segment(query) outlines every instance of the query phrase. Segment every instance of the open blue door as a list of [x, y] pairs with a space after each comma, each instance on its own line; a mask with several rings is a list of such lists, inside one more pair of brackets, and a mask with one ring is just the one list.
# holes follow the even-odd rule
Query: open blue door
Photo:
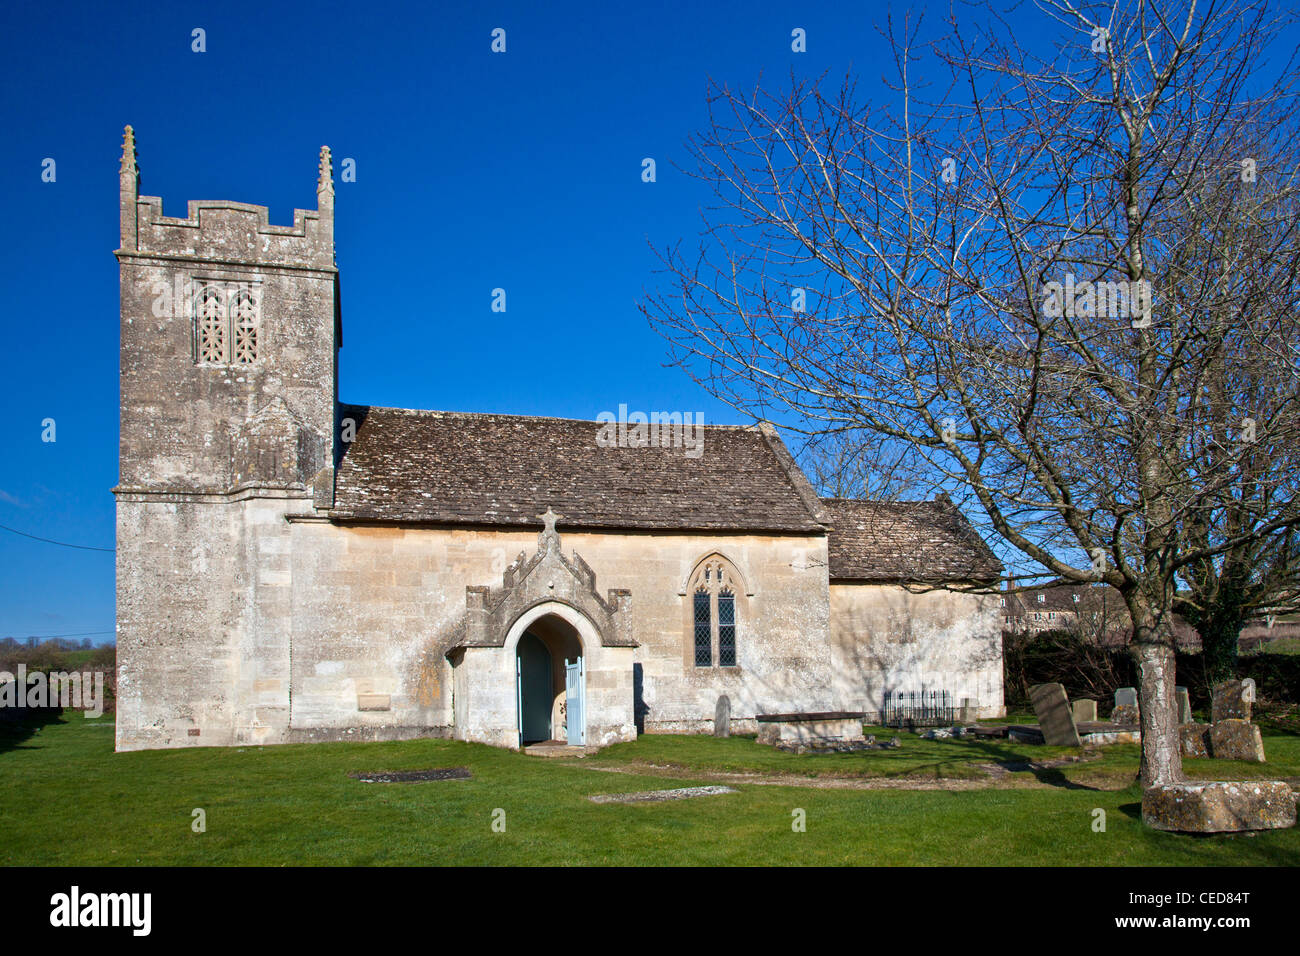
[[585, 674], [583, 658], [579, 657], [573, 663], [565, 659], [566, 687], [567, 740], [568, 745], [585, 745]]
[[516, 654], [516, 683], [517, 705], [517, 720], [518, 742], [521, 749], [524, 745], [523, 734], [523, 715], [522, 692], [522, 665], [518, 654]]

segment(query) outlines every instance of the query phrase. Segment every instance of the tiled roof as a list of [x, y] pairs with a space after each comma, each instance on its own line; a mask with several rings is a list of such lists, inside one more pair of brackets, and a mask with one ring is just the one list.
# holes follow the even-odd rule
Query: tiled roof
[[1002, 565], [960, 511], [944, 496], [932, 502], [882, 502], [837, 498], [823, 499], [824, 514], [832, 527], [827, 538], [831, 580], [900, 581], [920, 582], [986, 580], [998, 577]]
[[597, 443], [598, 422], [539, 417], [403, 410], [365, 406], [343, 406], [340, 417], [356, 421], [355, 440], [347, 445], [336, 475], [333, 517], [344, 520], [523, 526], [542, 526], [539, 516], [550, 506], [560, 515], [559, 530], [583, 528], [821, 533], [819, 501], [773, 430], [732, 426], [703, 426], [703, 454], [691, 458], [686, 447], [603, 447]]

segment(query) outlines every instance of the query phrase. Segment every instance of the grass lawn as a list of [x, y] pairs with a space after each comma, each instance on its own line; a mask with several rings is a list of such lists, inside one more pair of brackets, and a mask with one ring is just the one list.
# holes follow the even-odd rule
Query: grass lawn
[[[92, 720], [72, 714], [28, 736], [0, 736], [0, 863], [7, 865], [613, 864], [1278, 865], [1300, 865], [1300, 829], [1236, 836], [1196, 837], [1151, 832], [1138, 821], [1139, 788], [1129, 783], [1138, 759], [1135, 746], [1109, 747], [1099, 759], [1057, 767], [1024, 769], [1025, 762], [1057, 758], [1066, 751], [1001, 742], [925, 741], [904, 732], [900, 750], [823, 756], [785, 754], [743, 738], [649, 736], [582, 760], [549, 760], [477, 745], [438, 740], [112, 753], [112, 717]], [[1300, 777], [1300, 735], [1266, 735], [1270, 763], [1263, 766], [1188, 760], [1188, 774], [1205, 778]], [[586, 796], [718, 782], [721, 774], [739, 793], [652, 804], [593, 805]], [[349, 778], [348, 772], [468, 766], [473, 779], [420, 783], [368, 784]], [[191, 832], [193, 809], [206, 810], [206, 833]], [[1092, 832], [1093, 808], [1106, 810], [1106, 833]], [[1007, 764], [996, 783], [976, 765]], [[806, 833], [791, 830], [796, 808], [806, 812]], [[493, 810], [505, 810], [505, 832], [493, 832]], [[983, 787], [958, 791], [939, 789], [943, 781]]]

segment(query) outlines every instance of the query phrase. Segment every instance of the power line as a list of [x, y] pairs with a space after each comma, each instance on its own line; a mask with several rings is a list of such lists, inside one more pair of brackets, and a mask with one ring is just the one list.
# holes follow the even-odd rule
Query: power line
[[115, 549], [87, 546], [58, 541], [29, 534], [0, 524], [0, 530], [5, 531], [31, 539], [42, 542], [70, 548], [93, 551], [114, 553]]
[[24, 640], [34, 638], [40, 640], [50, 640], [54, 639], [78, 637], [93, 636], [116, 633], [114, 629], [104, 631], [82, 632], [71, 634], [49, 635], [25, 635], [19, 636], [15, 634], [9, 635], [16, 640]]

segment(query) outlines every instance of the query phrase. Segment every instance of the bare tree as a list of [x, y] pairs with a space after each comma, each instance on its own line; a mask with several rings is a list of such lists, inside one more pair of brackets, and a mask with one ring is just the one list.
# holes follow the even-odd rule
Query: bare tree
[[827, 497], [895, 501], [925, 498], [932, 490], [932, 477], [926, 475], [908, 446], [884, 441], [872, 434], [849, 431], [827, 433], [811, 436], [801, 449], [798, 457], [819, 493]]
[[[928, 50], [933, 94], [918, 93], [916, 27], [887, 30], [895, 51], [893, 99], [884, 109], [859, 102], [855, 84], [792, 79], [784, 90], [710, 88], [710, 124], [689, 142], [699, 176], [714, 190], [698, 252], [667, 248], [662, 254], [673, 290], [648, 297], [642, 309], [671, 342], [674, 358], [715, 395], [747, 414], [813, 435], [852, 429], [907, 448], [996, 538], [1015, 579], [1106, 583], [1120, 592], [1133, 623], [1144, 735], [1140, 779], [1147, 785], [1183, 780], [1174, 699], [1173, 605], [1180, 573], [1293, 526], [1297, 519], [1294, 458], [1263, 460], [1251, 449], [1295, 447], [1300, 440], [1296, 312], [1297, 237], [1278, 200], [1253, 227], [1247, 253], [1215, 262], [1220, 281], [1208, 281], [1203, 245], [1214, 238], [1215, 197], [1255, 188], [1262, 176], [1285, 198], [1300, 166], [1288, 107], [1296, 77], [1291, 63], [1265, 63], [1278, 20], [1265, 4], [1191, 5], [1174, 16], [1147, 2], [1078, 5], [1042, 0], [1035, 23], [1018, 11], [1032, 49], [991, 12], [989, 29], [951, 23], [948, 37]], [[1224, 502], [1243, 482], [1259, 484], [1248, 523], [1223, 520]], [[1254, 421], [1253, 443], [1243, 442], [1236, 426]]]

